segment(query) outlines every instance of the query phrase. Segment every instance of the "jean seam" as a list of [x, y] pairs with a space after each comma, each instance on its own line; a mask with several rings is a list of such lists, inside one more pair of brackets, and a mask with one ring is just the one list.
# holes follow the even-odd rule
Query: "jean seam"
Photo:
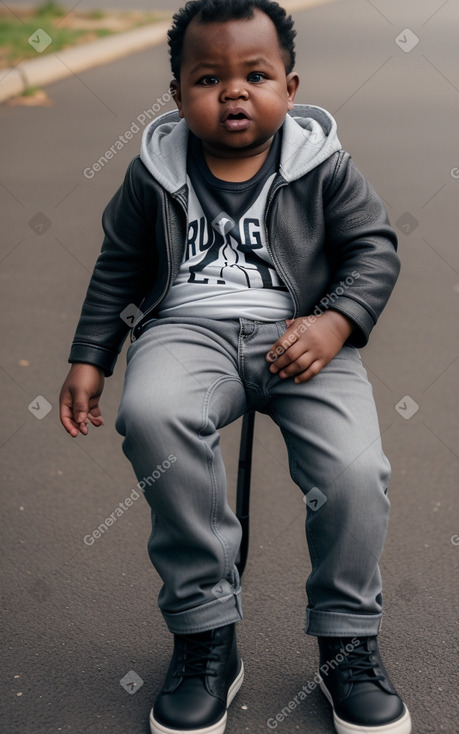
[[248, 380], [244, 382], [245, 390], [253, 390], [256, 394], [259, 399], [263, 401], [263, 403], [259, 403], [255, 409], [263, 412], [264, 405], [271, 399], [271, 395], [267, 392], [263, 392], [258, 384]]
[[[270, 409], [269, 414], [281, 430], [287, 449], [289, 460], [289, 466], [291, 478], [299, 487], [302, 492], [299, 480], [297, 472], [298, 464], [296, 460], [295, 453], [286, 431], [281, 426], [276, 417], [275, 410]], [[309, 578], [311, 577], [319, 565], [319, 555], [310, 529], [308, 533], [308, 520], [309, 508], [306, 508], [306, 513], [305, 526], [311, 564], [311, 573]], [[309, 589], [308, 584], [308, 579], [306, 582], [306, 588], [309, 602], [314, 605], [315, 601], [314, 595]], [[303, 493], [305, 497], [307, 493]]]
[[243, 387], [242, 382], [235, 377], [231, 376], [224, 376], [219, 378], [210, 386], [206, 392], [203, 404], [203, 422], [202, 427], [198, 434], [204, 445], [207, 455], [207, 464], [211, 481], [212, 489], [212, 505], [210, 523], [212, 531], [221, 544], [223, 550], [224, 560], [224, 572], [223, 576], [226, 578], [230, 571], [228, 552], [228, 544], [225, 538], [219, 531], [217, 523], [218, 491], [213, 462], [213, 454], [210, 448], [205, 441], [202, 434], [209, 423], [208, 411], [211, 398], [215, 389], [224, 382], [235, 381]]
[[257, 322], [253, 322], [253, 330], [249, 333], [244, 333], [243, 328], [243, 324], [241, 320], [238, 341], [238, 361], [239, 371], [243, 382], [245, 385], [245, 364], [246, 360], [245, 349], [245, 344], [258, 334], [259, 330], [259, 325]]

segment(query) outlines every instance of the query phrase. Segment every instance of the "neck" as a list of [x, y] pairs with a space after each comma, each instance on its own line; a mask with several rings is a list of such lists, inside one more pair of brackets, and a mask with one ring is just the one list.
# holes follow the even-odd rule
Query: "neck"
[[254, 177], [262, 167], [268, 157], [272, 142], [272, 138], [262, 150], [255, 151], [251, 150], [244, 156], [238, 157], [223, 155], [216, 151], [209, 150], [203, 145], [204, 158], [210, 170], [215, 177], [225, 181], [234, 182], [242, 182]]

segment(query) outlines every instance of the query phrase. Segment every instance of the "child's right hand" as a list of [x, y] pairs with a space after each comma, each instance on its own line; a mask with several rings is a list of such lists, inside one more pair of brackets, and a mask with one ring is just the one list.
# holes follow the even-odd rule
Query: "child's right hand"
[[62, 387], [60, 395], [60, 417], [62, 425], [73, 438], [79, 434], [88, 435], [88, 422], [99, 428], [104, 423], [99, 406], [99, 399], [104, 387], [105, 377], [102, 369], [93, 365], [84, 363], [74, 363]]

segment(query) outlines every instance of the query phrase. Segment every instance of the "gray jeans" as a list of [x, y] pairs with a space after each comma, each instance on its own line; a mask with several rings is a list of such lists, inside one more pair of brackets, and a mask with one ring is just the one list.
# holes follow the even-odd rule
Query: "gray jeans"
[[371, 388], [357, 350], [347, 345], [313, 380], [299, 385], [270, 373], [265, 356], [286, 329], [285, 322], [257, 322], [241, 319], [222, 321], [198, 318], [158, 319], [129, 347], [124, 389], [116, 425], [124, 439], [123, 450], [130, 461], [152, 511], [152, 530], [148, 545], [150, 557], [163, 582], [158, 602], [171, 633], [195, 633], [241, 620], [242, 616], [240, 581], [235, 562], [241, 538], [241, 527], [227, 501], [225, 469], [221, 458], [219, 430], [252, 408], [271, 416], [281, 430], [287, 446], [291, 477], [309, 499], [305, 529], [313, 569], [307, 581], [306, 633], [319, 636], [375, 635], [379, 632], [382, 610], [381, 581], [378, 563], [384, 544], [389, 514], [388, 485], [391, 468], [381, 448], [379, 424]]

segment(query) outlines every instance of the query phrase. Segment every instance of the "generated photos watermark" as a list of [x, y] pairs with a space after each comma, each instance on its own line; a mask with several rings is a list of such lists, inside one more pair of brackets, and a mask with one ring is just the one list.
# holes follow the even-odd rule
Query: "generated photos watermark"
[[420, 407], [418, 403], [409, 395], [405, 395], [395, 406], [395, 409], [400, 416], [406, 420], [409, 420], [419, 411]]
[[144, 684], [143, 680], [135, 671], [131, 670], [120, 680], [120, 685], [131, 695], [135, 694]]
[[338, 665], [342, 663], [345, 659], [354, 649], [360, 645], [360, 640], [354, 637], [345, 647], [341, 648], [340, 652], [331, 660], [321, 665], [318, 672], [314, 675], [313, 679], [303, 686], [301, 690], [294, 695], [288, 704], [281, 709], [275, 716], [269, 718], [266, 723], [269, 729], [274, 730], [292, 714], [295, 710], [324, 679], [324, 676], [328, 676], [330, 670], [334, 670]]
[[121, 135], [113, 143], [98, 160], [83, 170], [83, 176], [89, 180], [93, 179], [97, 173], [101, 171], [107, 164], [111, 160], [139, 133], [144, 129], [146, 125], [160, 113], [163, 109], [173, 98], [176, 92], [171, 88], [157, 99], [151, 108], [143, 110], [131, 124], [129, 128]]
[[52, 405], [45, 397], [41, 395], [37, 395], [28, 405], [28, 409], [31, 413], [37, 420], [41, 420], [47, 416], [52, 409]]
[[303, 500], [309, 509], [315, 511], [319, 510], [327, 501], [327, 496], [317, 487], [313, 487], [303, 496]]
[[51, 44], [53, 40], [51, 36], [42, 28], [37, 28], [27, 39], [30, 46], [38, 53], [43, 53]]
[[212, 588], [212, 593], [217, 599], [220, 603], [224, 603], [233, 598], [234, 590], [233, 586], [224, 578]]
[[320, 305], [316, 306], [312, 314], [304, 318], [298, 326], [292, 331], [288, 335], [276, 349], [269, 352], [269, 359], [274, 362], [293, 344], [298, 340], [298, 336], [306, 332], [328, 308], [339, 300], [345, 293], [360, 277], [359, 271], [354, 271], [346, 279], [342, 281], [331, 293], [327, 293], [320, 301]]
[[394, 40], [396, 44], [400, 49], [406, 53], [410, 53], [420, 42], [420, 38], [409, 28], [406, 28], [400, 32]]
[[177, 460], [174, 454], [170, 454], [165, 460], [154, 469], [150, 475], [140, 480], [127, 498], [123, 502], [119, 502], [113, 512], [106, 516], [105, 520], [94, 529], [92, 533], [85, 535], [83, 539], [85, 545], [91, 546], [108, 531], [108, 530], [142, 495], [137, 490], [144, 493], [148, 487], [153, 486], [161, 477]]

